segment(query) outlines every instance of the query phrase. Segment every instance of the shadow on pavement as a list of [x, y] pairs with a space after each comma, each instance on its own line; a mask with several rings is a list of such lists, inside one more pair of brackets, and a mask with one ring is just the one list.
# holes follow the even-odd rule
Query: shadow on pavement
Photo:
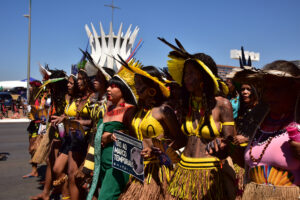
[[4, 161], [7, 160], [7, 159], [10, 154], [11, 153], [5, 152], [0, 152], [0, 161]]

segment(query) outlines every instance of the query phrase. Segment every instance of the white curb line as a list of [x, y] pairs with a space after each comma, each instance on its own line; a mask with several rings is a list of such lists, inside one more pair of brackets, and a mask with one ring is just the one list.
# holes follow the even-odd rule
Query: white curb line
[[30, 122], [30, 119], [0, 119], [0, 123], [19, 123]]

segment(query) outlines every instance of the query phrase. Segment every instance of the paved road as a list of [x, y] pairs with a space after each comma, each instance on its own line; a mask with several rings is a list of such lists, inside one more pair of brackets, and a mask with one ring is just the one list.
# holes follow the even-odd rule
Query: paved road
[[[30, 172], [32, 168], [28, 162], [30, 158], [28, 151], [28, 135], [26, 129], [29, 123], [8, 123], [6, 124], [0, 124], [0, 153], [4, 152], [8, 152], [10, 154], [7, 160], [3, 161], [0, 161], [0, 200], [28, 200], [30, 196], [40, 193], [42, 189], [39, 184], [41, 177], [37, 178], [22, 179], [22, 176]], [[46, 166], [41, 166], [40, 171], [44, 170]]]

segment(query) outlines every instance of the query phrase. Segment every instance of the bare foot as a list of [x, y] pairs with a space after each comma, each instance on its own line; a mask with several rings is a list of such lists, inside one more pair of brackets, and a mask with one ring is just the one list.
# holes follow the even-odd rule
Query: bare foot
[[38, 175], [38, 173], [31, 173], [33, 172], [30, 173], [23, 176], [22, 177], [23, 179], [28, 178], [37, 177]]
[[50, 200], [50, 199], [49, 195], [47, 195], [43, 193], [39, 194], [35, 196], [30, 197], [31, 200]]

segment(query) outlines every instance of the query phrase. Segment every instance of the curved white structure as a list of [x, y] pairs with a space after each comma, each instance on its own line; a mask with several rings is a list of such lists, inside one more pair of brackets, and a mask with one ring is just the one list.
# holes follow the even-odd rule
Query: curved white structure
[[131, 33], [131, 24], [123, 36], [122, 28], [123, 24], [121, 23], [117, 36], [113, 33], [112, 23], [110, 23], [110, 30], [108, 35], [106, 35], [103, 29], [101, 22], [100, 23], [100, 37], [91, 22], [91, 26], [92, 32], [86, 24], [85, 29], [88, 37], [91, 49], [91, 56], [96, 64], [100, 67], [107, 67], [112, 69], [117, 72], [120, 68], [121, 64], [116, 61], [113, 57], [118, 58], [118, 54], [125, 60], [129, 57], [135, 40], [139, 30], [137, 26]]

